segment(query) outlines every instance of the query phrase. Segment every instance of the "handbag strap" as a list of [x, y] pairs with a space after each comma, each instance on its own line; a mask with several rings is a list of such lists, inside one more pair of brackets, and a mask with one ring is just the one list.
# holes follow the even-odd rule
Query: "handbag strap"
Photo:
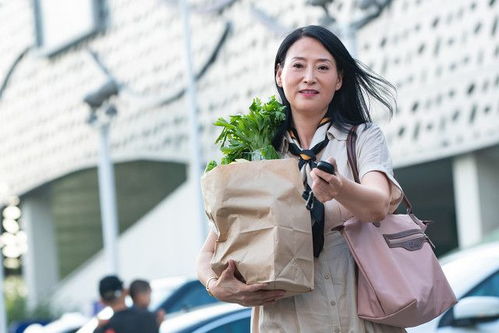
[[[358, 125], [354, 125], [349, 132], [347, 138], [346, 146], [347, 150], [348, 162], [352, 171], [354, 178], [355, 182], [360, 183], [359, 173], [358, 168], [356, 151], [357, 131]], [[403, 196], [403, 201], [406, 207], [407, 214], [413, 214], [413, 207], [411, 203], [408, 199], [404, 192], [402, 192]]]

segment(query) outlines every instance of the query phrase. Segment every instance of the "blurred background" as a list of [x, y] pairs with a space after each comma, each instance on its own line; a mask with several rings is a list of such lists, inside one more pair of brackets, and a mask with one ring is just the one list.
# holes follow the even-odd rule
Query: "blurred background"
[[382, 126], [390, 147], [396, 175], [414, 205], [417, 216], [434, 220], [428, 231], [439, 255], [499, 236], [499, 0], [292, 0], [276, 1], [254, 0], [0, 0], [0, 205], [3, 284], [9, 323], [30, 318], [53, 318], [56, 312], [76, 310], [90, 317], [98, 307], [97, 282], [105, 273], [118, 273], [126, 282], [138, 277], [150, 279], [195, 275], [195, 259], [207, 231], [200, 201], [199, 177], [206, 162], [220, 157], [214, 141], [219, 131], [212, 123], [219, 117], [246, 111], [255, 96], [265, 99], [276, 94], [273, 76], [274, 57], [282, 37], [298, 26], [321, 23], [336, 32], [359, 60], [397, 86], [398, 107], [392, 118], [373, 104], [376, 119]]

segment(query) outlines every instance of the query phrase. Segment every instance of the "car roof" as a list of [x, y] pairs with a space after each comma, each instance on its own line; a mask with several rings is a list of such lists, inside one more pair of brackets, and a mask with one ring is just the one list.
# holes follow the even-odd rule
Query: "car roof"
[[149, 310], [154, 311], [158, 310], [158, 308], [164, 301], [164, 300], [172, 295], [182, 286], [192, 283], [199, 280], [192, 277], [182, 276], [176, 276], [174, 277], [170, 277], [152, 280], [150, 283], [152, 291], [151, 297], [151, 302]]
[[191, 281], [196, 279], [194, 277], [182, 276], [173, 276], [171, 277], [161, 278], [152, 280], [150, 281], [151, 289], [155, 289], [172, 288], [177, 286], [188, 281]]
[[[212, 330], [217, 329], [224, 327], [226, 332], [230, 327], [226, 327], [226, 324], [233, 325], [237, 322], [243, 321], [246, 325], [247, 322], [247, 330], [249, 331], [251, 326], [250, 322], [251, 318], [251, 309], [247, 308], [239, 311], [236, 311], [226, 315], [220, 316], [217, 318], [200, 324], [192, 333], [203, 333], [212, 332]], [[237, 325], [241, 325], [237, 324], [230, 328], [231, 330], [235, 330]], [[186, 331], [188, 330], [189, 332], [194, 328], [188, 328], [187, 330], [182, 333], [189, 333]]]
[[499, 269], [499, 242], [492, 242], [461, 250], [450, 254], [441, 258], [440, 261], [443, 270], [457, 297], [460, 298], [473, 287], [487, 277]]
[[250, 309], [234, 303], [221, 303], [219, 304], [209, 305], [193, 311], [168, 318], [161, 324], [160, 332], [165, 333], [175, 332], [189, 327], [198, 323], [198, 324], [226, 315], [240, 311], [250, 311]]
[[63, 314], [60, 318], [51, 322], [44, 326], [37, 323], [28, 326], [23, 332], [30, 333], [61, 333], [76, 329], [87, 322], [89, 319], [85, 316], [80, 313], [76, 312], [72, 312]]
[[460, 258], [469, 257], [495, 257], [495, 258], [499, 257], [499, 241], [495, 241], [493, 242], [485, 243], [462, 249], [457, 250], [442, 256], [439, 260], [441, 264], [445, 264], [448, 262], [456, 260]]

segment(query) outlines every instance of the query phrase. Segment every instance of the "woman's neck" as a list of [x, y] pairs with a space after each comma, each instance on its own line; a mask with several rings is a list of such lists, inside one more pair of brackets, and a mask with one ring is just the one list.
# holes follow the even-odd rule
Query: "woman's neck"
[[324, 114], [312, 115], [306, 115], [295, 113], [297, 114], [293, 114], [293, 122], [299, 138], [301, 147], [304, 149], [309, 149], [314, 135], [320, 123], [324, 116]]

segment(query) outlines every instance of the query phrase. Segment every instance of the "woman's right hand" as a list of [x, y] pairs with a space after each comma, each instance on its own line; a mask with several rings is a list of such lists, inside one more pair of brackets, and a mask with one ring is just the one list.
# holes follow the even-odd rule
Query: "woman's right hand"
[[272, 303], [284, 296], [285, 292], [284, 290], [262, 290], [269, 285], [265, 284], [258, 284], [248, 285], [242, 282], [235, 277], [235, 270], [236, 268], [234, 260], [229, 260], [227, 268], [225, 269], [217, 280], [210, 284], [210, 292], [218, 299], [225, 302], [237, 303], [244, 306], [257, 306]]

